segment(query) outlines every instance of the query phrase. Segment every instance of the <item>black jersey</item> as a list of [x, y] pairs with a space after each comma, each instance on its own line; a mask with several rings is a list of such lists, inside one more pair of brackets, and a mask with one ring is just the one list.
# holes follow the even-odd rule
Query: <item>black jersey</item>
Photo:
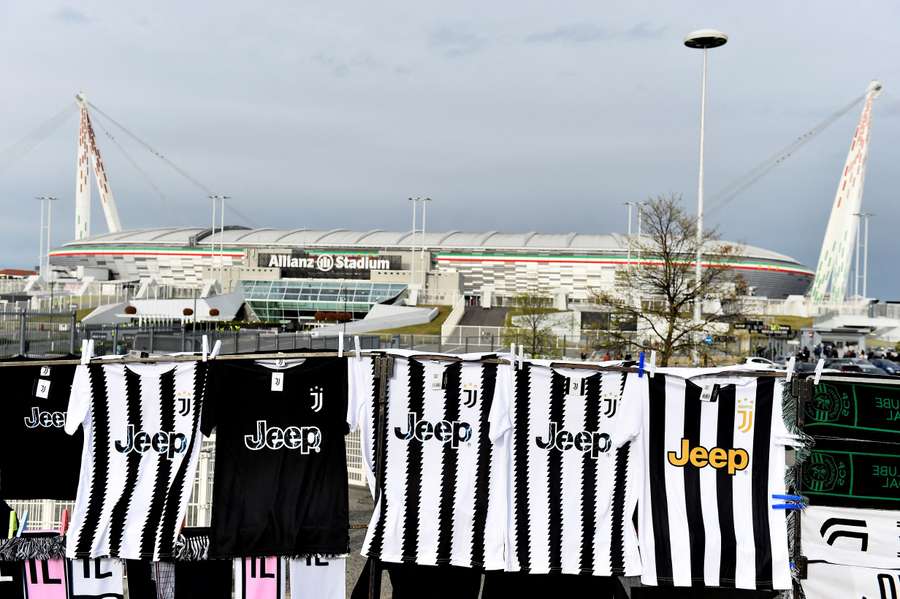
[[323, 357], [290, 361], [282, 367], [273, 362], [216, 362], [211, 372], [202, 428], [206, 435], [216, 432], [216, 458], [210, 539], [210, 557], [227, 557], [324, 554], [346, 554], [349, 550], [348, 486], [345, 445], [347, 402], [347, 376], [345, 359]]
[[74, 364], [49, 366], [26, 366], [8, 367], [3, 370], [4, 392], [3, 417], [0, 417], [0, 496], [9, 499], [45, 499], [74, 500], [77, 491], [83, 439], [81, 431], [71, 437], [64, 432], [66, 412], [75, 368]]

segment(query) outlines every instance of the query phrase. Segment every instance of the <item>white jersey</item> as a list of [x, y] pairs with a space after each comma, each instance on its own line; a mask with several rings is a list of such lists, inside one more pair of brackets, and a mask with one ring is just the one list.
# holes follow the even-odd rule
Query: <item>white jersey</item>
[[893, 599], [900, 596], [900, 570], [839, 565], [819, 562], [809, 564], [807, 568], [807, 577], [800, 582], [806, 599], [857, 599]]
[[640, 556], [632, 520], [639, 491], [641, 452], [637, 443], [641, 421], [640, 379], [623, 373], [569, 368], [553, 368], [528, 361], [513, 373], [512, 392], [494, 404], [500, 426], [491, 432], [494, 439], [505, 437], [511, 461], [508, 502], [507, 570], [542, 574], [636, 575], [640, 573]]
[[178, 363], [85, 365], [78, 368], [74, 379], [65, 428], [71, 434], [83, 425], [85, 436], [78, 493], [67, 538], [66, 555], [70, 558], [116, 557], [122, 559], [160, 559], [172, 556], [178, 529], [184, 517], [194, 478], [200, 446], [198, 427], [204, 391], [206, 366], [191, 362]]
[[296, 559], [290, 560], [289, 568], [291, 592], [290, 599], [346, 599], [346, 561], [345, 557], [325, 558], [311, 556], [303, 559]]
[[810, 561], [824, 561], [828, 563], [869, 568], [900, 569], [900, 511], [821, 506], [808, 506], [801, 514], [801, 534], [802, 554]]
[[640, 538], [643, 561], [642, 583], [657, 586], [686, 586], [699, 585], [748, 589], [787, 589], [791, 587], [785, 511], [772, 509], [773, 494], [784, 494], [785, 448], [775, 440], [787, 434], [782, 419], [782, 383], [771, 377], [719, 377], [691, 382], [679, 377], [658, 373], [649, 380], [649, 392], [644, 413], [644, 446], [647, 471], [641, 503]]
[[120, 560], [99, 558], [89, 559], [69, 560], [69, 577], [71, 588], [71, 599], [123, 599], [124, 595], [123, 572], [123, 565]]
[[[383, 561], [426, 565], [447, 564], [466, 567], [503, 568], [504, 556], [506, 450], [490, 441], [490, 413], [494, 398], [508, 392], [503, 388], [507, 366], [489, 363], [419, 359], [414, 356], [395, 356], [393, 375], [389, 380], [386, 416], [385, 482], [376, 504], [361, 553]], [[375, 396], [372, 359], [350, 360], [350, 407], [348, 419], [351, 429], [360, 428], [369, 480], [374, 480]]]

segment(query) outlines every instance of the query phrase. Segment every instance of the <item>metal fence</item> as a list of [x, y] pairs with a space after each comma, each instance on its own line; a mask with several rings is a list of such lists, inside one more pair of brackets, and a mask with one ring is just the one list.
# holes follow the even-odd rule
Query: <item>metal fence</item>
[[23, 355], [29, 354], [38, 355], [60, 355], [74, 352], [77, 329], [75, 312], [30, 312], [23, 310], [0, 312], [0, 356]]

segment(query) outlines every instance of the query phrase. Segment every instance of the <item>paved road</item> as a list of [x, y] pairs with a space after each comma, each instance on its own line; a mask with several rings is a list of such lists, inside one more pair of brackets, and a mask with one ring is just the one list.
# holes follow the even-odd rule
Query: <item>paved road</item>
[[[365, 564], [365, 559], [360, 554], [364, 538], [366, 533], [366, 529], [357, 529], [351, 528], [350, 535], [351, 556], [348, 560], [347, 571], [347, 597], [349, 597]], [[367, 487], [351, 486], [349, 495], [350, 519], [351, 526], [357, 524], [368, 524], [373, 508], [373, 501]], [[385, 575], [382, 580], [382, 592], [381, 597], [389, 599], [391, 595], [389, 576]]]

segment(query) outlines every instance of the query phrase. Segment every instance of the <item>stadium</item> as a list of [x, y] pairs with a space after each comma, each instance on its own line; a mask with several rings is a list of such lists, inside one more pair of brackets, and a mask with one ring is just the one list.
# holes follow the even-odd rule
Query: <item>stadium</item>
[[[68, 243], [50, 252], [51, 267], [99, 282], [107, 281], [136, 288], [145, 280], [170, 289], [195, 289], [214, 279], [227, 291], [240, 291], [258, 317], [265, 320], [305, 320], [319, 311], [336, 310], [363, 316], [375, 305], [405, 299], [408, 304], [452, 304], [463, 298], [467, 305], [503, 306], [518, 294], [529, 291], [550, 294], [560, 309], [590, 302], [593, 291], [612, 288], [617, 270], [639, 262], [640, 257], [629, 253], [629, 238], [625, 235], [474, 232], [410, 232], [250, 228], [227, 226], [224, 231], [199, 228], [156, 228], [99, 234]], [[716, 256], [714, 246], [709, 249], [705, 266], [729, 268], [743, 277], [754, 296], [776, 298], [806, 294], [815, 273], [792, 258], [769, 250], [742, 244], [731, 244], [739, 250], [729, 257]]]

